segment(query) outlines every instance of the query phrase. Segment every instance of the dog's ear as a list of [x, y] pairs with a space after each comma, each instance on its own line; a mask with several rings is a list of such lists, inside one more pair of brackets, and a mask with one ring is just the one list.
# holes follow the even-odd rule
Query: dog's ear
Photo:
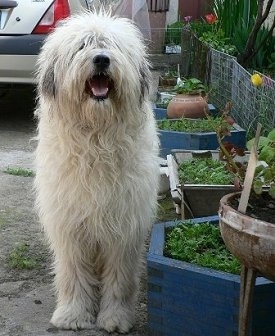
[[43, 94], [48, 96], [51, 97], [55, 97], [56, 95], [56, 89], [54, 71], [54, 66], [52, 65], [50, 65], [45, 71], [42, 75], [40, 79], [40, 87]]
[[141, 93], [140, 102], [142, 102], [143, 101], [145, 96], [149, 94], [150, 83], [151, 79], [151, 74], [148, 66], [146, 65], [144, 65], [144, 66], [140, 68], [140, 81]]

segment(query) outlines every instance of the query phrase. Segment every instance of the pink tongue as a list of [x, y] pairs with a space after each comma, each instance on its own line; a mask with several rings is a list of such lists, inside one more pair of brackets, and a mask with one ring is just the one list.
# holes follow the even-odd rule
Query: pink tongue
[[90, 85], [92, 92], [94, 96], [99, 97], [106, 96], [109, 90], [108, 85], [108, 79], [106, 78], [100, 77], [102, 78], [96, 78], [91, 80]]

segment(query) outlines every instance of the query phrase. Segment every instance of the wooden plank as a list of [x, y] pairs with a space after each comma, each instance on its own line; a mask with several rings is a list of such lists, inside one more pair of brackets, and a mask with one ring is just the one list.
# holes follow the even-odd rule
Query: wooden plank
[[178, 204], [181, 204], [181, 197], [182, 199], [181, 190], [179, 185], [178, 170], [178, 166], [172, 155], [167, 155], [167, 161], [169, 180], [170, 186], [170, 190], [173, 201]]

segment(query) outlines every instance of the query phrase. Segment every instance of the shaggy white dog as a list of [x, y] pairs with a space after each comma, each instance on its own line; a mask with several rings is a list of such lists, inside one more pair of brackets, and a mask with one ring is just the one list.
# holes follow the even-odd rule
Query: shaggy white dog
[[145, 47], [140, 32], [130, 21], [100, 12], [96, 14], [88, 13], [71, 18], [58, 27], [48, 38], [40, 54], [38, 65], [38, 100], [36, 113], [39, 120], [35, 186], [37, 193], [37, 206], [42, 224], [54, 255], [55, 283], [58, 299], [51, 321], [55, 326], [65, 329], [93, 328], [93, 324], [110, 332], [116, 330], [122, 333], [127, 333], [134, 323], [134, 309], [140, 270], [144, 241], [150, 228], [156, 207], [159, 170], [158, 145], [155, 123], [148, 96], [150, 77]]

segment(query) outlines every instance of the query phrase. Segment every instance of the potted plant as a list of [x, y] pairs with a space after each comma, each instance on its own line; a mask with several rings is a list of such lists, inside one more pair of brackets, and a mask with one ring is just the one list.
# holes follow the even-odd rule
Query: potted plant
[[202, 118], [209, 113], [207, 101], [206, 92], [207, 88], [199, 79], [195, 78], [189, 78], [185, 79], [179, 80], [177, 84], [173, 90], [176, 94], [170, 101], [167, 107], [167, 114], [168, 118], [179, 118], [183, 117], [188, 118]]
[[166, 117], [166, 110], [159, 108], [154, 109], [155, 114], [159, 131], [159, 135], [161, 147], [161, 156], [165, 158], [169, 154], [171, 154], [171, 149], [200, 150], [214, 150], [218, 148], [219, 144], [216, 130], [217, 126], [221, 125], [229, 130], [225, 136], [223, 141], [229, 141], [239, 148], [244, 148], [246, 143], [246, 131], [233, 121], [229, 115], [231, 107], [231, 104], [227, 104], [226, 108], [218, 116], [213, 105], [209, 104], [208, 105], [210, 113], [206, 118], [190, 119], [192, 118], [168, 119]]
[[[259, 143], [259, 153], [258, 162], [253, 179], [253, 185], [249, 195], [248, 206], [245, 213], [239, 212], [239, 204], [240, 194], [238, 193], [227, 195], [221, 199], [220, 210], [220, 223], [222, 231], [233, 231], [240, 236], [239, 241], [229, 240], [226, 235], [225, 239], [230, 249], [236, 248], [239, 254], [239, 258], [250, 267], [257, 269], [263, 273], [275, 280], [275, 270], [274, 266], [275, 262], [275, 128], [265, 137], [261, 137]], [[249, 241], [245, 242], [241, 240], [258, 234], [264, 236], [260, 238], [263, 245], [259, 248], [261, 241], [257, 240], [256, 249], [253, 253], [247, 252], [256, 246]], [[253, 142], [253, 140], [248, 143], [249, 148]], [[261, 258], [259, 256], [262, 252], [265, 256]], [[264, 264], [260, 270], [262, 261]], [[267, 237], [267, 242], [263, 241]], [[249, 246], [244, 247], [245, 245], [250, 244]], [[268, 259], [270, 263], [268, 266]]]
[[171, 89], [175, 87], [177, 83], [177, 71], [170, 70], [165, 72], [159, 76], [159, 87], [162, 88], [164, 87], [165, 88]]
[[[181, 261], [167, 255], [165, 250], [166, 244], [166, 230], [179, 224], [176, 222], [162, 222], [154, 225], [152, 230], [149, 251], [147, 255], [148, 275], [148, 319], [149, 335], [165, 335], [197, 336], [206, 335], [210, 336], [231, 335], [237, 335], [238, 325], [240, 283], [240, 275], [232, 274], [206, 267], [200, 266], [191, 261]], [[255, 288], [255, 298], [253, 304], [253, 318], [251, 322], [251, 336], [273, 336], [275, 332], [274, 318], [275, 284], [263, 278], [258, 277]], [[195, 219], [191, 221], [197, 223], [208, 222], [214, 225], [218, 222], [218, 216]], [[202, 247], [198, 245], [193, 236], [182, 242], [180, 248], [187, 246], [189, 256], [190, 246], [187, 242], [197, 245], [201, 254]], [[208, 231], [206, 239], [199, 236], [200, 241], [213, 239]], [[176, 237], [180, 236], [182, 232], [176, 231]]]
[[[244, 183], [244, 189], [241, 195], [235, 193], [226, 195], [221, 199], [219, 212], [221, 233], [225, 243], [228, 248], [243, 264], [242, 273], [242, 282], [241, 303], [243, 312], [240, 316], [240, 325], [239, 336], [247, 335], [248, 331], [247, 320], [248, 322], [251, 314], [251, 305], [257, 271], [272, 280], [275, 281], [275, 171], [275, 128], [265, 137], [261, 137], [259, 143], [259, 158], [257, 159], [256, 149], [252, 147], [251, 154]], [[250, 183], [253, 182], [253, 187], [250, 191]]]

